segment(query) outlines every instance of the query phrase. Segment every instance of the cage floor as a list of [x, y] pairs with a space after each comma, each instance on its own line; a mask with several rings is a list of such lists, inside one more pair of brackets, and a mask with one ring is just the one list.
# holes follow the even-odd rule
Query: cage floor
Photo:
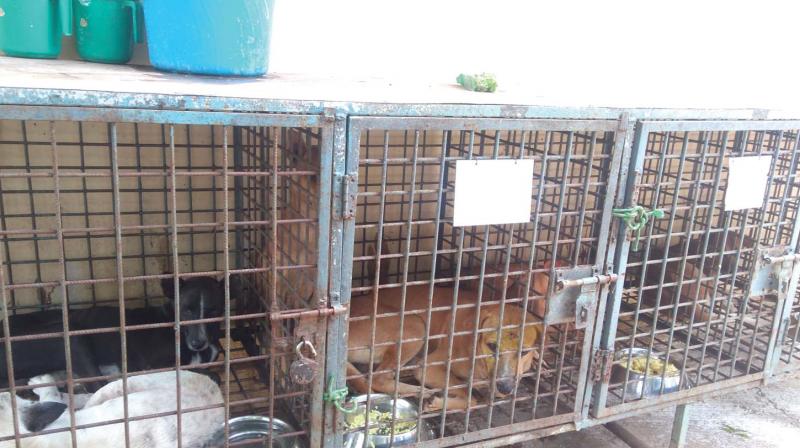
[[[624, 301], [621, 309], [623, 314], [618, 324], [617, 350], [628, 348], [651, 348], [651, 352], [662, 355], [669, 354], [669, 361], [679, 368], [685, 365], [681, 374], [681, 389], [700, 386], [742, 376], [763, 370], [775, 308], [774, 301], [758, 297], [750, 299], [746, 309], [742, 309], [742, 304], [738, 303], [726, 314], [715, 314], [709, 323], [695, 322], [690, 330], [688, 321], [673, 322], [664, 318], [664, 310], [659, 314], [659, 318], [654, 324], [652, 312], [640, 313], [639, 319], [634, 319], [636, 302], [632, 300]], [[610, 405], [632, 400], [631, 396], [623, 393], [623, 382], [610, 384], [609, 391]]]
[[[254, 361], [236, 364], [235, 360], [249, 357], [239, 342], [232, 342], [231, 347], [230, 395], [231, 406], [230, 411], [232, 417], [247, 415], [266, 415], [269, 410], [269, 404], [270, 392], [265, 381], [260, 378], [256, 362], [264, 363], [266, 361]], [[224, 378], [224, 367], [217, 367], [212, 370]]]
[[540, 394], [535, 394], [535, 382], [528, 378], [520, 383], [516, 399], [495, 399], [495, 404], [480, 406], [471, 411], [468, 422], [466, 413], [460, 411], [456, 413], [448, 413], [444, 426], [444, 433], [440, 414], [431, 414], [424, 419], [432, 429], [436, 435], [448, 436], [461, 434], [549, 417], [556, 415], [568, 414], [574, 411], [574, 401], [555, 397], [574, 397], [576, 393], [575, 388], [567, 384], [560, 387], [557, 394], [552, 383], [548, 382], [540, 385]]

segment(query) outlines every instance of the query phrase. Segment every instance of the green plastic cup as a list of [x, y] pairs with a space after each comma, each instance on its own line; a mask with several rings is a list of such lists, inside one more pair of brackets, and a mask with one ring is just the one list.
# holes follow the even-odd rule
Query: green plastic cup
[[141, 42], [139, 25], [141, 6], [136, 0], [74, 0], [74, 15], [77, 52], [82, 59], [89, 61], [107, 63], [126, 63], [131, 59], [135, 43]]
[[72, 15], [71, 0], [0, 0], [0, 49], [8, 56], [36, 58], [57, 58], [61, 51], [62, 34], [68, 36], [72, 34]]

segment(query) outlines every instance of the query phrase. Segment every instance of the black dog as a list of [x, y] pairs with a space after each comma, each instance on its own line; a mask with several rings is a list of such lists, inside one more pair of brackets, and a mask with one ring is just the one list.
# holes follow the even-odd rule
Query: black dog
[[[126, 330], [127, 361], [128, 372], [134, 372], [175, 366], [175, 331], [170, 327], [136, 330]], [[122, 368], [122, 355], [121, 336], [118, 331], [76, 337], [86, 341], [94, 364], [99, 368]], [[70, 317], [76, 323], [71, 325], [71, 329], [78, 330], [117, 327], [120, 323], [119, 309], [114, 307], [96, 307], [71, 312]], [[182, 332], [181, 343], [181, 364], [185, 365], [213, 361], [219, 353], [219, 332], [205, 332], [214, 338], [207, 341], [203, 350], [197, 351], [191, 349]], [[151, 307], [125, 310], [126, 326], [131, 326], [173, 322], [174, 318], [169, 311], [162, 308]]]
[[[23, 379], [46, 373], [66, 370], [66, 356], [63, 338], [49, 338], [24, 341], [18, 341], [12, 342], [13, 365], [16, 380]], [[54, 325], [51, 321], [62, 316], [58, 311], [46, 311], [27, 315], [11, 316], [9, 320], [10, 332], [14, 336], [49, 333], [63, 331], [63, 327], [60, 322]], [[94, 361], [91, 346], [91, 341], [88, 337], [71, 336], [70, 341], [73, 369], [74, 374], [79, 377], [94, 377], [100, 375], [100, 370]], [[6, 361], [6, 346], [4, 341], [0, 346], [0, 387], [8, 387], [8, 371]], [[87, 384], [87, 388], [93, 391], [103, 385], [96, 383]]]
[[[179, 315], [181, 321], [186, 321], [220, 317], [224, 312], [224, 301], [225, 295], [224, 282], [208, 277], [198, 277], [185, 280], [179, 279], [180, 305]], [[182, 337], [191, 351], [202, 352], [211, 347], [210, 341], [219, 341], [221, 327], [219, 322], [201, 324], [187, 325], [181, 325]], [[164, 293], [174, 304], [175, 298], [174, 283], [173, 279], [162, 279], [161, 286]]]
[[[118, 332], [70, 336], [73, 373], [78, 378], [100, 376], [104, 367], [122, 367], [121, 339]], [[132, 372], [173, 366], [175, 362], [175, 335], [172, 327], [138, 330], [128, 330], [126, 334], [128, 371]], [[15, 378], [22, 379], [66, 369], [66, 359], [63, 338], [14, 341], [12, 345]], [[180, 321], [187, 321], [221, 316], [224, 308], [224, 289], [222, 283], [207, 277], [180, 280]], [[214, 361], [219, 353], [220, 323], [181, 325], [181, 365]], [[12, 336], [38, 334], [63, 331], [61, 311], [53, 310], [19, 315], [9, 316], [9, 326]], [[96, 307], [69, 311], [70, 330], [87, 330], [120, 326], [120, 313], [117, 307]], [[173, 322], [175, 317], [174, 306], [125, 309], [126, 326]], [[4, 342], [0, 347], [0, 387], [7, 387], [8, 379]], [[162, 283], [165, 295], [174, 301], [173, 279], [165, 279]], [[92, 393], [104, 384], [94, 382], [86, 385]]]

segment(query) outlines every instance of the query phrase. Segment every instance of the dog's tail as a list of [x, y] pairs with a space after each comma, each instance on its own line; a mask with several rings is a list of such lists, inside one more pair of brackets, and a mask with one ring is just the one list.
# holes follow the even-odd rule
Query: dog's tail
[[347, 361], [347, 370], [346, 370], [348, 378], [347, 381], [348, 385], [359, 394], [365, 394], [369, 393], [368, 382], [364, 379], [364, 374], [360, 371], [351, 363]]

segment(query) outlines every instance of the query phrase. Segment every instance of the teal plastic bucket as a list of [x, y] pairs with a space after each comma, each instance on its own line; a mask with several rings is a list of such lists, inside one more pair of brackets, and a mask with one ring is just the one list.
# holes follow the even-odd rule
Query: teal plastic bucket
[[62, 42], [62, 34], [69, 36], [72, 32], [72, 13], [71, 0], [0, 0], [0, 49], [8, 56], [35, 58], [57, 58], [61, 52]]
[[143, 5], [149, 54], [152, 65], [158, 69], [177, 72], [214, 75], [259, 76], [266, 74], [268, 69], [271, 28], [274, 0], [143, 0]]

